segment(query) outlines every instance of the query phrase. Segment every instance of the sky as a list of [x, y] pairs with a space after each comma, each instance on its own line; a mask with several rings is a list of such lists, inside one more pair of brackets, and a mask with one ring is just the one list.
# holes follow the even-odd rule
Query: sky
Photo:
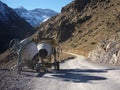
[[6, 4], [10, 7], [12, 8], [16, 8], [22, 6], [27, 9], [30, 10], [32, 10], [36, 8], [47, 9], [51, 9], [57, 12], [60, 12], [62, 8], [63, 7], [67, 5], [68, 4], [74, 0], [0, 0], [1, 1]]

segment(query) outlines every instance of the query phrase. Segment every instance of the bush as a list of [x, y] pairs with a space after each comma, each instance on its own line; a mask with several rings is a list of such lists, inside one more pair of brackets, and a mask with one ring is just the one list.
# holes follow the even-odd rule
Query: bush
[[97, 44], [96, 43], [96, 42], [92, 42], [91, 45]]
[[77, 47], [77, 45], [73, 44], [71, 44], [72, 49], [73, 48]]

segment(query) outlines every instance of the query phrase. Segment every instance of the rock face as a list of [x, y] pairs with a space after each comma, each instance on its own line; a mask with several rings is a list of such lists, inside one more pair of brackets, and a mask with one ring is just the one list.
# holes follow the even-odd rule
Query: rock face
[[117, 34], [110, 37], [106, 39], [100, 43], [99, 43], [95, 49], [90, 52], [88, 57], [93, 61], [95, 61], [103, 63], [118, 64], [120, 65], [120, 33], [117, 33]]
[[51, 17], [57, 15], [58, 13], [52, 10], [48, 9], [42, 9], [38, 8], [33, 10], [28, 10], [21, 6], [21, 7], [14, 9], [15, 12], [26, 21], [32, 25], [34, 27], [38, 26], [39, 24], [45, 21]]
[[22, 39], [31, 35], [35, 32], [34, 31], [31, 25], [29, 24], [23, 19], [16, 14], [13, 9], [10, 8], [5, 4], [0, 1], [0, 53], [4, 52], [8, 47], [8, 45], [11, 39], [15, 38]]

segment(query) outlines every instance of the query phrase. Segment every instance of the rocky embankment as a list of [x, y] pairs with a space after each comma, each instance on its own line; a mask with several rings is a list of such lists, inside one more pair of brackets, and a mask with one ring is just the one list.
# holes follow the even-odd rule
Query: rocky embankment
[[96, 61], [102, 63], [107, 63], [116, 65], [116, 64], [120, 65], [120, 33], [118, 33], [114, 35], [109, 38], [105, 39], [105, 40], [98, 44], [96, 48], [90, 52], [88, 57], [93, 61]]

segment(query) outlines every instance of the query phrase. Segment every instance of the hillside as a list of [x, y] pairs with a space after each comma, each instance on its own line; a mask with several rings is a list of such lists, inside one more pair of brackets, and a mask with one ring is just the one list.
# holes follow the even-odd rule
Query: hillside
[[117, 34], [115, 33], [120, 32], [120, 0], [74, 0], [74, 1], [67, 5], [68, 6], [63, 7], [60, 14], [54, 17], [43, 23], [39, 26], [37, 28], [38, 32], [37, 33], [33, 35], [33, 37], [35, 40], [35, 41], [39, 42], [40, 38], [43, 37], [53, 37], [57, 38], [58, 42], [62, 44], [63, 49], [72, 52], [81, 54], [87, 56], [90, 51], [94, 49], [97, 45], [98, 43], [111, 36], [112, 35]]
[[8, 50], [8, 46], [11, 39], [15, 38], [22, 39], [31, 35], [35, 32], [34, 31], [33, 27], [29, 24], [23, 19], [16, 14], [13, 9], [12, 9], [5, 4], [0, 1], [0, 44], [1, 42], [0, 47], [0, 53], [4, 52], [7, 48]]

